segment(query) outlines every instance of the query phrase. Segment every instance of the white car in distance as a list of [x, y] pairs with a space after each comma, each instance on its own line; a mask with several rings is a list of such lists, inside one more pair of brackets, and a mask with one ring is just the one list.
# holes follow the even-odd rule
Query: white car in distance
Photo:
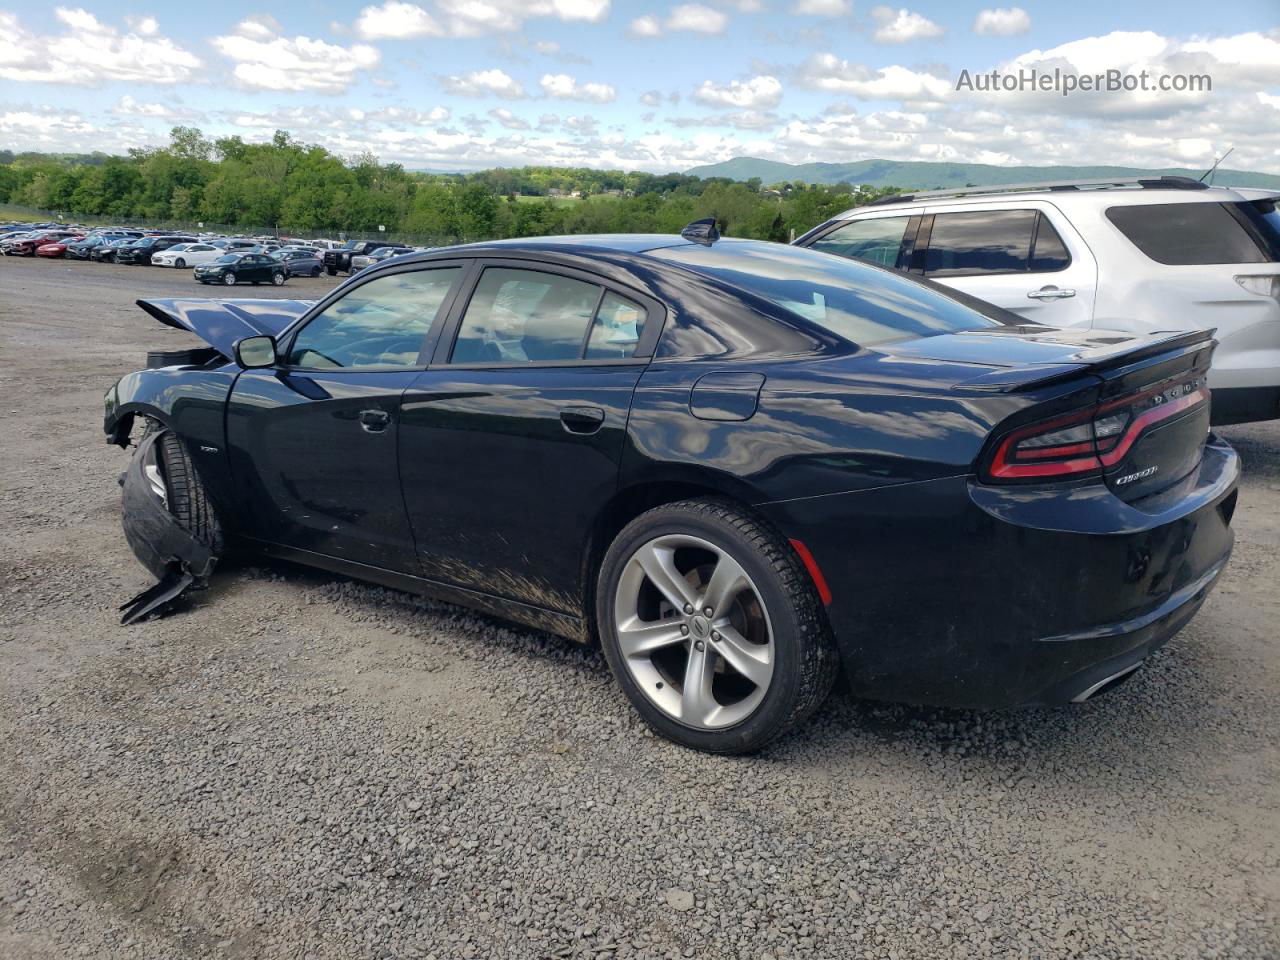
[[180, 243], [161, 252], [152, 255], [151, 260], [152, 265], [159, 266], [182, 268], [203, 264], [211, 261], [219, 256], [223, 255], [224, 251], [208, 243]]

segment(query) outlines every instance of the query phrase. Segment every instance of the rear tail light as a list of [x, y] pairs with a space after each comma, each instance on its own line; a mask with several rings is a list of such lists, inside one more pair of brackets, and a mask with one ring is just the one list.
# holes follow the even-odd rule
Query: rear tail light
[[1257, 275], [1238, 275], [1234, 278], [1239, 285], [1250, 293], [1261, 296], [1268, 296], [1280, 301], [1280, 275], [1272, 275], [1261, 274]]
[[984, 479], [997, 482], [1074, 478], [1100, 473], [1123, 459], [1140, 436], [1155, 425], [1198, 407], [1209, 401], [1209, 392], [1202, 379], [1195, 378], [1167, 384], [1061, 416], [1023, 426], [1007, 434], [998, 442], [983, 471]]

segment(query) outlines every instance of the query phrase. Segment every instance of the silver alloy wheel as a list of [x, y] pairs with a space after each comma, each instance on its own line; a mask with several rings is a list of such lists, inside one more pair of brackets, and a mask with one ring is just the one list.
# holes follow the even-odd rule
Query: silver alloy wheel
[[639, 547], [626, 562], [615, 593], [614, 615], [619, 651], [630, 675], [649, 700], [671, 718], [690, 727], [707, 730], [722, 729], [746, 720], [762, 702], [773, 676], [775, 651], [771, 625], [761, 594], [742, 566], [722, 548], [695, 536], [670, 533], [653, 539]]
[[236, 279], [234, 272], [227, 272], [223, 278], [223, 283], [226, 285], [235, 285]]
[[152, 493], [168, 509], [168, 495], [167, 486], [160, 467], [158, 450], [159, 442], [157, 441], [150, 446], [146, 453], [143, 465], [143, 473], [147, 480]]

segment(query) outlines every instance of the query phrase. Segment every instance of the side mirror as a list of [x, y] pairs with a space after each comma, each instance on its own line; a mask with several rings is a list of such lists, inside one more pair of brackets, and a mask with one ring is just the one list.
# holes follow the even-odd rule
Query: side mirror
[[236, 343], [234, 349], [236, 362], [241, 366], [247, 369], [269, 368], [275, 365], [276, 361], [275, 340], [271, 336], [261, 335], [242, 339]]

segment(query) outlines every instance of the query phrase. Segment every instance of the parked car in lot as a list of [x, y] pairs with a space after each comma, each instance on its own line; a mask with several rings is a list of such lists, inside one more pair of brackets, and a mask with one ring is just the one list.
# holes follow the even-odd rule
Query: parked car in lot
[[987, 707], [1081, 701], [1120, 682], [1193, 616], [1228, 562], [1239, 465], [1233, 449], [1210, 433], [1206, 377], [1215, 341], [1202, 330], [1146, 334], [1041, 326], [974, 298], [896, 272], [791, 246], [721, 238], [703, 221], [678, 236], [565, 237], [476, 244], [395, 258], [365, 271], [319, 300], [141, 300], [160, 322], [196, 333], [210, 345], [125, 377], [105, 397], [107, 438], [126, 447], [135, 417], [152, 422], [124, 478], [126, 538], [160, 583], [127, 605], [126, 620], [145, 616], [208, 576], [226, 543], [456, 602], [586, 642], [598, 637], [617, 680], [640, 714], [663, 736], [709, 752], [752, 751], [807, 718], [826, 696], [840, 667], [858, 695], [931, 704]]
[[76, 236], [73, 232], [61, 230], [54, 231], [33, 231], [23, 235], [17, 235], [7, 240], [3, 244], [6, 254], [12, 256], [34, 256], [39, 247], [48, 244], [58, 243], [62, 241]]
[[110, 238], [97, 234], [92, 234], [81, 239], [72, 241], [67, 244], [66, 253], [67, 258], [84, 260], [88, 259], [95, 248], [109, 242]]
[[1178, 176], [963, 189], [888, 198], [845, 212], [796, 240], [798, 244], [923, 276], [1011, 310], [1031, 320], [1064, 327], [1098, 327], [1138, 332], [1174, 329], [1214, 329], [1219, 343], [1210, 377], [1215, 424], [1280, 417], [1280, 215], [1275, 208], [1280, 191], [1223, 189]]
[[269, 255], [284, 267], [288, 276], [295, 276], [302, 275], [312, 277], [319, 277], [323, 270], [323, 264], [317, 252], [303, 249], [293, 249], [285, 248]]
[[137, 265], [151, 265], [153, 256], [176, 245], [194, 242], [191, 237], [170, 235], [151, 235], [142, 238], [127, 246], [120, 248], [116, 254], [116, 262]]
[[226, 253], [211, 261], [196, 267], [194, 271], [195, 279], [203, 283], [219, 283], [227, 285], [269, 282], [279, 286], [284, 283], [288, 275], [286, 268], [266, 254], [250, 253]]
[[61, 258], [66, 254], [70, 244], [84, 238], [79, 235], [72, 235], [37, 246], [35, 252], [37, 256], [48, 258]]
[[348, 241], [340, 247], [327, 250], [322, 254], [326, 271], [331, 276], [341, 272], [352, 272], [352, 258], [370, 254], [375, 250], [382, 248], [393, 248], [401, 250], [408, 250], [408, 246], [401, 244], [390, 244], [384, 241]]
[[395, 246], [380, 247], [365, 255], [353, 256], [351, 260], [350, 272], [355, 273], [366, 268], [389, 258], [411, 252], [411, 248]]
[[181, 268], [207, 263], [224, 255], [224, 251], [209, 244], [197, 242], [187, 242], [176, 244], [160, 252], [152, 254], [151, 265]]
[[121, 237], [106, 242], [91, 249], [89, 258], [101, 262], [115, 262], [117, 255], [119, 251], [136, 243], [136, 238]]

